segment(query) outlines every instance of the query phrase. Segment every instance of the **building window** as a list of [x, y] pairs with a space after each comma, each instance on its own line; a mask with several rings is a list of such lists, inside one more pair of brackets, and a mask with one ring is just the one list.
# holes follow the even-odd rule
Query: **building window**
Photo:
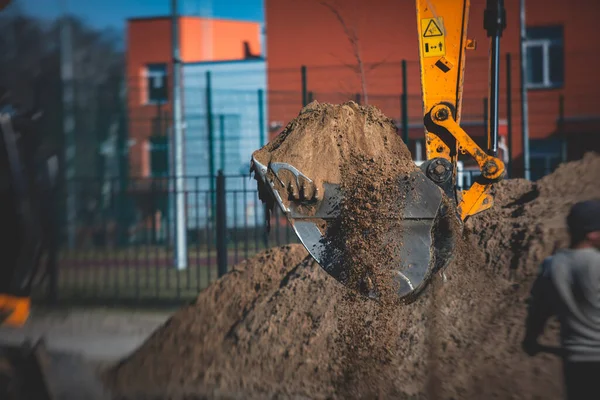
[[537, 180], [553, 172], [562, 161], [562, 141], [558, 139], [550, 139], [530, 139], [530, 176], [532, 180]]
[[552, 26], [550, 27], [528, 27], [526, 33], [527, 37], [525, 43], [527, 59], [527, 87], [532, 89], [543, 88], [554, 88], [561, 87], [564, 82], [564, 61], [563, 30], [562, 26]]
[[149, 138], [150, 146], [150, 171], [151, 177], [167, 177], [169, 174], [169, 155], [168, 136], [153, 136]]
[[159, 104], [166, 103], [168, 99], [167, 70], [167, 64], [151, 64], [146, 67], [147, 100], [147, 104]]

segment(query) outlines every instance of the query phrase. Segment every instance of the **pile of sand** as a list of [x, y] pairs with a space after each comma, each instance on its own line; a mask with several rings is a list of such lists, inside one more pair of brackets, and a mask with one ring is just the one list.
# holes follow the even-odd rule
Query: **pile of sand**
[[[591, 153], [583, 160], [563, 165], [553, 174], [534, 184], [523, 180], [510, 180], [498, 184], [494, 190], [495, 204], [492, 209], [468, 220], [462, 239], [457, 242], [454, 260], [445, 271], [445, 279], [437, 275], [429, 288], [415, 303], [400, 308], [383, 305], [348, 291], [321, 269], [299, 245], [272, 249], [234, 267], [232, 271], [201, 293], [196, 301], [180, 310], [130, 357], [108, 372], [107, 381], [121, 399], [246, 398], [446, 398], [479, 399], [484, 398], [561, 399], [560, 361], [553, 355], [543, 354], [530, 359], [520, 350], [528, 291], [542, 259], [565, 241], [564, 219], [570, 205], [576, 201], [600, 196], [600, 156]], [[544, 337], [549, 343], [556, 342], [556, 329], [555, 325]], [[331, 124], [342, 124], [341, 120], [331, 117]], [[329, 179], [344, 178], [331, 172]]]
[[341, 184], [344, 174], [368, 166], [367, 160], [383, 168], [385, 177], [393, 174], [392, 168], [398, 173], [417, 169], [411, 161], [411, 154], [398, 135], [393, 121], [384, 115], [374, 106], [363, 107], [351, 101], [340, 105], [322, 104], [314, 101], [302, 109], [297, 118], [291, 121], [275, 139], [253, 154], [258, 161], [265, 165], [274, 162], [282, 162], [291, 164], [315, 182], [314, 186], [323, 194], [323, 183]]

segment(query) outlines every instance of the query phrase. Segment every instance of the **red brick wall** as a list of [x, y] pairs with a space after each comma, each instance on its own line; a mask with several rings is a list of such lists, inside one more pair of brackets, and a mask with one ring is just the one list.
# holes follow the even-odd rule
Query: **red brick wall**
[[[267, 51], [269, 74], [269, 120], [286, 122], [297, 114], [301, 106], [301, 90], [300, 66], [307, 65], [309, 90], [313, 91], [317, 100], [339, 102], [349, 98], [348, 94], [360, 91], [360, 81], [357, 74], [343, 64], [357, 65], [348, 40], [334, 14], [315, 0], [266, 0]], [[408, 60], [408, 89], [410, 94], [409, 113], [412, 123], [417, 122], [421, 115], [416, 10], [414, 1], [382, 0], [337, 0], [338, 9], [350, 27], [356, 29], [360, 42], [362, 56], [364, 63], [384, 63], [367, 74], [368, 93], [371, 99], [370, 103], [379, 106], [391, 117], [398, 117], [400, 108], [401, 79], [400, 60]], [[556, 131], [560, 93], [565, 96], [565, 111], [567, 115], [598, 115], [595, 105], [600, 79], [596, 66], [600, 60], [600, 42], [589, 35], [595, 26], [600, 3], [593, 0], [551, 1], [545, 0], [527, 0], [527, 26], [564, 25], [565, 83], [563, 88], [548, 90], [529, 90], [530, 137], [535, 138], [547, 137]], [[483, 115], [482, 99], [487, 96], [488, 66], [488, 41], [483, 26], [483, 12], [486, 2], [472, 0], [467, 37], [477, 40], [478, 48], [467, 53], [464, 94], [463, 115]], [[513, 90], [513, 156], [518, 157], [522, 154], [521, 135], [519, 44], [519, 0], [506, 0], [507, 26], [501, 44], [502, 55], [511, 52], [513, 60], [512, 74]], [[505, 62], [503, 57], [501, 79], [501, 118], [506, 115], [506, 79]]]

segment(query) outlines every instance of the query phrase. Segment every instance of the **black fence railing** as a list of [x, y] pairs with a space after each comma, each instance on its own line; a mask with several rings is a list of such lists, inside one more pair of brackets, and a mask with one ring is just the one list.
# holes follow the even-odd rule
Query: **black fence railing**
[[[268, 233], [264, 206], [258, 199], [255, 182], [247, 176], [222, 176], [223, 185], [211, 185], [209, 177], [190, 177], [185, 179], [186, 220], [187, 230], [187, 268], [178, 271], [175, 264], [174, 217], [174, 190], [173, 179], [131, 179], [125, 183], [117, 179], [103, 180], [79, 179], [74, 186], [78, 205], [75, 224], [62, 226], [60, 234], [62, 244], [59, 252], [57, 297], [59, 301], [96, 302], [103, 304], [128, 303], [146, 304], [184, 301], [190, 299], [219, 277], [218, 262], [225, 263], [221, 274], [237, 263], [267, 248], [298, 242], [284, 215], [277, 208], [270, 214], [270, 229]], [[44, 281], [36, 286], [35, 296], [43, 300], [50, 290]], [[221, 207], [223, 234], [218, 235], [219, 219], [216, 211]], [[70, 234], [76, 239], [69, 241]]]
[[[79, 204], [76, 225], [61, 228], [62, 243], [58, 258], [57, 296], [59, 301], [83, 303], [148, 305], [178, 303], [192, 299], [202, 290], [237, 263], [267, 248], [299, 242], [287, 220], [278, 208], [272, 211], [270, 218], [270, 229], [268, 233], [264, 206], [258, 199], [255, 182], [247, 176], [220, 176], [212, 186], [209, 177], [187, 177], [185, 186], [187, 239], [187, 268], [178, 270], [175, 261], [174, 220], [173, 198], [175, 193], [172, 179], [131, 179], [125, 183], [118, 180], [78, 180], [75, 186]], [[461, 189], [467, 189], [480, 174], [476, 170], [465, 169], [461, 173]], [[35, 287], [34, 297], [42, 300], [49, 294], [46, 280]], [[552, 172], [553, 168], [537, 172], [533, 175], [542, 176]], [[76, 240], [69, 247], [68, 234], [75, 234]]]

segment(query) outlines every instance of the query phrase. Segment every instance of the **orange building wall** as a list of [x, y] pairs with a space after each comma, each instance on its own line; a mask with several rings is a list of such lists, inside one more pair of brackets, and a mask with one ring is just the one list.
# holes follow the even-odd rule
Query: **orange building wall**
[[[156, 63], [167, 63], [171, 75], [170, 65], [172, 56], [171, 39], [171, 17], [158, 17], [160, 18], [132, 19], [127, 22], [127, 49], [126, 56], [128, 83], [128, 101], [129, 135], [136, 142], [130, 149], [130, 173], [134, 176], [149, 176], [149, 161], [146, 153], [145, 144], [152, 131], [152, 122], [158, 115], [158, 105], [145, 105], [146, 87], [144, 71], [147, 64]], [[261, 27], [259, 23], [254, 22], [206, 19], [195, 17], [181, 17], [179, 21], [180, 51], [182, 63], [244, 59], [244, 41], [248, 42], [252, 53], [260, 54], [262, 50], [260, 45]], [[171, 114], [171, 103], [160, 105], [161, 112], [169, 118]], [[163, 126], [168, 126], [168, 122], [164, 121]], [[172, 85], [169, 77], [168, 85]], [[169, 99], [171, 94], [169, 89]]]
[[[269, 121], [285, 122], [296, 116], [301, 106], [301, 83], [300, 66], [307, 66], [308, 90], [314, 92], [314, 98], [320, 101], [342, 102], [361, 89], [357, 72], [343, 65], [357, 66], [348, 39], [335, 15], [317, 1], [266, 0], [267, 49], [269, 97]], [[401, 60], [407, 60], [410, 123], [419, 123], [422, 116], [420, 100], [421, 93], [418, 60], [418, 37], [415, 1], [381, 0], [345, 0], [332, 2], [351, 29], [355, 29], [360, 45], [362, 60], [368, 64], [381, 64], [366, 74], [369, 102], [382, 108], [390, 117], [398, 118], [400, 114], [401, 72]], [[559, 89], [529, 91], [529, 122], [531, 139], [547, 137], [556, 131], [560, 93], [565, 96], [565, 115], [599, 115], [594, 105], [600, 85], [600, 75], [594, 72], [593, 66], [600, 60], [600, 41], [591, 40], [584, 27], [594, 27], [600, 4], [593, 0], [552, 1], [542, 0], [527, 0], [527, 26], [564, 25], [565, 85]], [[483, 114], [483, 98], [487, 96], [488, 68], [488, 41], [483, 26], [484, 0], [472, 0], [467, 37], [477, 40], [478, 48], [467, 53], [463, 107], [463, 117], [481, 118]], [[519, 45], [519, 0], [506, 0], [507, 24], [501, 43], [501, 119], [506, 115], [506, 75], [504, 55], [508, 52], [512, 53], [513, 156], [518, 157], [522, 154], [521, 136]]]
[[249, 22], [222, 20], [213, 20], [212, 33], [214, 40], [212, 60], [231, 60], [244, 58], [244, 51], [241, 45], [241, 39], [248, 41], [250, 45], [251, 52], [257, 55], [261, 54], [261, 46], [260, 42], [261, 28], [259, 24], [254, 22]]

